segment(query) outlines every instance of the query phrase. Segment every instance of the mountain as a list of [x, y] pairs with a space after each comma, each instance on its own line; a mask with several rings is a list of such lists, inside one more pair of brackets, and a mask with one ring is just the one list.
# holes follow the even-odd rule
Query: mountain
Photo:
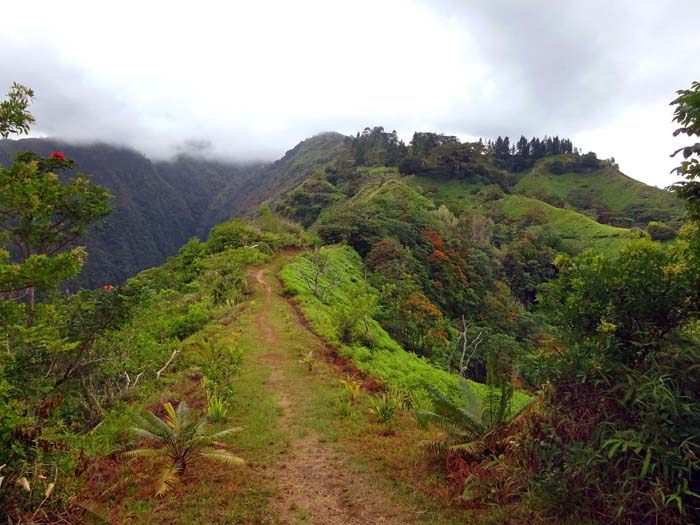
[[142, 269], [161, 264], [192, 236], [205, 234], [212, 225], [204, 218], [208, 205], [219, 191], [235, 180], [245, 181], [251, 167], [180, 156], [168, 162], [154, 162], [135, 150], [107, 144], [76, 145], [50, 139], [0, 140], [0, 160], [7, 164], [18, 151], [29, 150], [47, 156], [53, 151], [60, 151], [77, 163], [78, 171], [91, 175], [94, 182], [109, 189], [114, 196], [114, 209], [107, 219], [107, 225], [103, 232], [91, 231], [84, 241], [90, 256], [78, 279], [71, 283], [71, 287], [94, 287], [106, 283], [122, 282]]
[[[512, 170], [518, 155], [500, 159], [477, 143], [461, 143], [455, 138], [426, 133], [416, 134], [409, 149], [397, 142], [394, 136], [376, 128], [348, 142], [342, 154], [275, 202], [274, 207], [278, 212], [308, 227], [325, 215], [323, 228], [327, 228], [350, 208], [357, 219], [357, 203], [387, 182], [403, 181], [434, 202], [436, 208], [443, 206], [456, 217], [486, 217], [494, 223], [494, 243], [498, 246], [510, 244], [525, 232], [538, 235], [543, 232], [557, 236], [566, 250], [574, 253], [589, 248], [603, 252], [615, 252], [632, 240], [638, 239], [651, 221], [666, 222], [671, 233], [680, 226], [684, 213], [683, 204], [672, 192], [649, 186], [622, 173], [612, 161], [598, 160], [595, 154], [549, 154], [531, 161], [520, 171]], [[418, 149], [416, 138], [428, 137], [429, 144]], [[371, 214], [387, 214], [379, 207], [373, 207]], [[374, 226], [356, 225], [359, 230]]]
[[[195, 226], [193, 234], [205, 238], [211, 227], [218, 223], [228, 219], [234, 214], [234, 210], [223, 206], [221, 214], [215, 217], [209, 213], [210, 207], [220, 193], [231, 185], [242, 186], [253, 180], [254, 170], [260, 165], [256, 163], [234, 164], [185, 155], [181, 155], [171, 160], [154, 162], [155, 170], [162, 179], [169, 184], [181, 195], [191, 212]], [[236, 206], [237, 200], [235, 192], [228, 201], [229, 206]]]
[[301, 142], [285, 153], [283, 157], [275, 162], [257, 167], [252, 173], [247, 184], [242, 180], [233, 180], [216, 196], [210, 204], [204, 218], [206, 224], [215, 224], [236, 216], [245, 214], [267, 200], [274, 200], [285, 194], [308, 178], [315, 167], [328, 163], [337, 157], [343, 150], [349, 138], [339, 133], [328, 132], [316, 135]]
[[394, 135], [375, 130], [357, 139], [332, 132], [322, 133], [300, 142], [276, 162], [239, 164], [183, 155], [164, 161], [154, 161], [135, 150], [108, 144], [75, 145], [51, 139], [0, 140], [0, 162], [7, 162], [20, 150], [31, 150], [43, 155], [60, 150], [77, 163], [80, 172], [92, 175], [94, 182], [108, 188], [114, 196], [114, 209], [103, 232], [91, 231], [84, 242], [90, 254], [85, 269], [69, 287], [94, 287], [106, 283], [118, 283], [148, 267], [157, 266], [193, 236], [205, 238], [212, 226], [236, 216], [249, 215], [265, 201], [287, 216], [310, 227], [325, 208], [336, 206], [382, 176], [402, 178], [435, 201], [438, 206], [444, 204], [455, 214], [479, 214], [492, 218], [497, 224], [535, 222], [527, 227], [534, 230], [544, 223], [575, 251], [588, 247], [613, 251], [637, 236], [630, 227], [644, 228], [649, 221], [663, 221], [677, 228], [683, 214], [682, 206], [672, 193], [645, 185], [619, 172], [614, 165], [598, 160], [580, 170], [581, 155], [548, 155], [521, 172], [509, 171], [493, 156], [475, 153], [475, 145], [461, 144], [440, 135], [422, 133], [422, 149], [404, 147]]
[[103, 143], [80, 145], [49, 139], [0, 140], [0, 162], [6, 165], [17, 152], [27, 150], [46, 156], [58, 150], [77, 163], [79, 172], [91, 175], [94, 182], [109, 189], [114, 196], [114, 209], [108, 218], [104, 232], [91, 231], [83, 242], [89, 253], [88, 261], [79, 277], [69, 284], [69, 288], [94, 287], [107, 283], [120, 283], [144, 269], [158, 265], [175, 253], [191, 236], [206, 237], [211, 227], [234, 216], [248, 214], [266, 200], [284, 193], [305, 179], [311, 172], [314, 165], [327, 163], [335, 157], [347, 138], [339, 133], [323, 133], [302, 141], [278, 160], [269, 164], [251, 163], [232, 163], [184, 155], [165, 161], [153, 161], [136, 150]]

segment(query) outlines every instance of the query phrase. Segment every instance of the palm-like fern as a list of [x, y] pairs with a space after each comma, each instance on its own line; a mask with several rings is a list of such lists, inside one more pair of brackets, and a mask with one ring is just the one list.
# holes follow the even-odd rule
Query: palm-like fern
[[157, 481], [156, 495], [163, 495], [177, 483], [192, 460], [199, 457], [209, 458], [232, 465], [242, 465], [245, 460], [221, 448], [220, 439], [243, 429], [231, 428], [209, 434], [205, 433], [207, 422], [206, 416], [196, 421], [192, 419], [189, 406], [183, 400], [175, 410], [169, 402], [163, 405], [166, 412], [165, 420], [161, 419], [151, 412], [147, 412], [136, 420], [137, 425], [130, 430], [137, 436], [159, 442], [161, 446], [157, 448], [141, 448], [125, 452], [129, 456], [164, 456], [172, 461], [161, 472]]
[[434, 386], [428, 386], [434, 397], [434, 411], [421, 410], [417, 412], [422, 420], [435, 424], [446, 431], [441, 438], [425, 443], [427, 448], [436, 453], [442, 453], [450, 451], [459, 451], [476, 458], [495, 446], [491, 437], [506, 423], [513, 389], [490, 387], [486, 405], [467, 381], [462, 379], [459, 384], [459, 404]]
[[460, 403], [456, 402], [441, 391], [432, 385], [427, 387], [433, 395], [434, 411], [422, 410], [418, 411], [421, 418], [426, 422], [435, 424], [445, 430], [445, 434], [438, 439], [425, 443], [426, 447], [435, 453], [460, 450], [472, 456], [478, 456], [485, 450], [488, 427], [484, 421], [484, 413], [482, 401], [467, 381], [463, 380], [460, 383]]

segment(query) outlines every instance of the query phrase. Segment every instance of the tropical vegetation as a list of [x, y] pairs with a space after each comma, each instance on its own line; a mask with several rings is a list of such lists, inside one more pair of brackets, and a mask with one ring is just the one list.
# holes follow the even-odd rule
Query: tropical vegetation
[[[482, 140], [470, 143], [439, 133], [417, 132], [408, 144], [378, 126], [349, 137], [323, 135], [310, 147], [297, 147], [268, 169], [280, 189], [266, 188], [262, 206], [250, 196], [250, 216], [219, 222], [205, 237], [193, 237], [163, 263], [118, 282], [105, 280], [95, 289], [65, 290], [65, 283], [79, 274], [90, 252], [79, 244], [104, 226], [115, 200], [62, 151], [18, 153], [0, 172], [0, 337], [0, 508], [9, 523], [157, 518], [152, 496], [176, 508], [189, 493], [212, 499], [216, 482], [230, 487], [231, 522], [255, 522], [274, 515], [270, 502], [279, 491], [261, 472], [281, 465], [276, 458], [314, 449], [320, 462], [328, 457], [309, 443], [333, 441], [359, 463], [361, 457], [400, 473], [397, 483], [446, 520], [553, 523], [694, 523], [700, 519], [700, 234], [696, 199], [698, 145], [683, 147], [676, 194], [645, 186], [622, 175], [613, 159], [602, 160], [559, 137]], [[29, 132], [33, 91], [16, 83], [0, 106], [0, 136]], [[696, 82], [673, 101], [679, 135], [698, 136], [700, 104]], [[291, 383], [317, 396], [303, 415], [294, 410]], [[214, 507], [201, 510], [211, 520], [223, 519]], [[259, 375], [280, 359], [285, 361], [266, 376]]]

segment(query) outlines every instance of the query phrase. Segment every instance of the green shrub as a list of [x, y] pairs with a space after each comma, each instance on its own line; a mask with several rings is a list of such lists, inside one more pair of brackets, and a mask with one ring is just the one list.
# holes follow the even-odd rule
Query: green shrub
[[170, 324], [170, 335], [180, 340], [182, 340], [202, 329], [208, 322], [210, 318], [209, 313], [203, 304], [199, 303], [195, 303], [189, 307], [187, 314], [179, 316], [173, 319]]
[[648, 223], [646, 230], [654, 241], [669, 241], [674, 239], [678, 236], [678, 232], [673, 228], [666, 224], [662, 222], [653, 221]]

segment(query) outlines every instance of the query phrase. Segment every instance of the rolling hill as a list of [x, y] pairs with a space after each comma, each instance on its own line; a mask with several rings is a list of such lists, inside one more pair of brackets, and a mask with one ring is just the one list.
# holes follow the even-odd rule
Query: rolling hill
[[680, 224], [683, 214], [682, 204], [672, 192], [649, 186], [622, 173], [617, 168], [608, 165], [587, 173], [568, 172], [556, 175], [550, 171], [552, 164], [565, 156], [558, 156], [540, 160], [533, 169], [524, 175], [513, 188], [513, 192], [575, 209], [616, 225], [644, 227], [652, 220], [667, 222], [674, 225]]

